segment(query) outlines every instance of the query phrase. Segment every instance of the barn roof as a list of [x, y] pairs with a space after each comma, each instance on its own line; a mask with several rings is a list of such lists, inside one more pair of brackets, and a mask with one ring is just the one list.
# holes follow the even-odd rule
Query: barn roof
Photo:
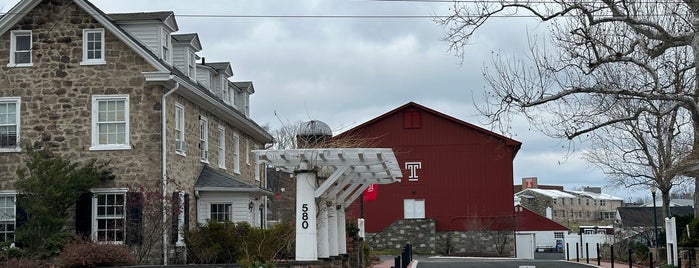
[[514, 147], [514, 157], [520, 148], [522, 143], [518, 141], [496, 133], [448, 115], [419, 104], [414, 102], [409, 102], [403, 105], [366, 122], [344, 132], [337, 136], [341, 136], [346, 133], [351, 133], [367, 127], [390, 116], [405, 110], [412, 108], [424, 111], [445, 119], [452, 122], [499, 139], [504, 141], [509, 146]]
[[570, 231], [570, 229], [552, 220], [535, 213], [530, 210], [519, 205], [515, 206], [515, 213], [516, 231]]

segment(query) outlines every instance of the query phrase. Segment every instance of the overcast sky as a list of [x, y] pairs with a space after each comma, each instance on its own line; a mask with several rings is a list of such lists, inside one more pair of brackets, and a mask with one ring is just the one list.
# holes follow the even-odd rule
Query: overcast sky
[[[204, 49], [198, 54], [209, 62], [230, 62], [234, 72], [233, 81], [253, 81], [256, 92], [251, 98], [251, 116], [258, 123], [276, 128], [285, 123], [314, 119], [326, 122], [337, 134], [411, 101], [490, 130], [492, 126], [482, 125], [482, 118], [474, 108], [487, 86], [482, 79], [482, 70], [490, 61], [492, 52], [521, 55], [527, 48], [527, 34], [546, 34], [546, 26], [530, 18], [496, 18], [479, 30], [466, 49], [463, 61], [448, 51], [448, 43], [441, 41], [445, 31], [429, 18], [289, 18], [283, 16], [372, 15], [407, 15], [424, 16], [448, 14], [449, 3], [401, 1], [337, 0], [236, 0], [214, 1], [92, 0], [94, 4], [106, 13], [125, 12], [175, 11], [180, 33], [198, 33]], [[514, 182], [519, 184], [522, 177], [538, 177], [540, 184], [564, 185], [566, 189], [588, 186], [608, 186], [603, 174], [582, 160], [578, 154], [568, 155], [568, 141], [548, 138], [531, 129], [525, 121], [515, 123], [511, 133], [502, 133], [524, 143], [514, 162]], [[605, 188], [604, 192], [626, 197], [646, 194], [620, 189]], [[12, 0], [0, 5], [4, 13], [18, 1]], [[230, 15], [259, 15], [264, 17], [234, 17]]]

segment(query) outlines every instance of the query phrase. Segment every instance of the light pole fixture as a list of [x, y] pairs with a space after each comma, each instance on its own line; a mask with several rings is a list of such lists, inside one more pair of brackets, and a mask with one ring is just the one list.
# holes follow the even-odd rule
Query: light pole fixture
[[657, 249], [658, 246], [658, 238], [657, 223], [656, 204], [656, 195], [657, 187], [654, 185], [652, 185], [650, 190], [651, 190], [652, 197], [653, 201], [653, 210], [654, 230], [654, 244]]

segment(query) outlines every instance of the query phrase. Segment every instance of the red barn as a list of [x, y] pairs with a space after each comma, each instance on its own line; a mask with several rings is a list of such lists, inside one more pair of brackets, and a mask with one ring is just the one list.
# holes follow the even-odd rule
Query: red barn
[[[365, 230], [369, 233], [378, 233], [400, 219], [434, 219], [435, 232], [483, 230], [514, 230], [513, 191], [513, 159], [521, 146], [520, 142], [495, 133], [415, 103], [410, 102], [345, 132], [335, 138], [347, 137], [371, 140], [371, 147], [392, 148], [403, 171], [402, 182], [378, 186], [376, 200], [364, 202]], [[358, 213], [360, 199], [353, 204], [354, 213]]]

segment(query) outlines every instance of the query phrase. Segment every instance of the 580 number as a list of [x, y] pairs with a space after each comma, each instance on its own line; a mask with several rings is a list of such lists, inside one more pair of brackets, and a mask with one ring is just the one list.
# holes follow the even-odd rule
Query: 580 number
[[309, 209], [307, 204], [302, 204], [302, 214], [301, 218], [302, 220], [301, 225], [303, 229], [308, 229], [309, 225], [308, 220], [308, 211]]

